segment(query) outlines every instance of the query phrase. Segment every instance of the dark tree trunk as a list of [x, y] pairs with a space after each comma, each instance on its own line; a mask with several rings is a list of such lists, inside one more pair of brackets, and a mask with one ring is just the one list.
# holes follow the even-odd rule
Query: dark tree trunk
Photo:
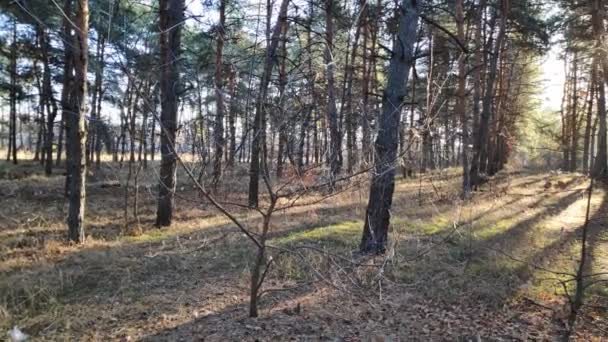
[[137, 134], [136, 131], [136, 120], [139, 107], [138, 105], [142, 86], [143, 86], [144, 82], [140, 81], [138, 86], [135, 90], [131, 92], [131, 98], [128, 104], [127, 109], [128, 126], [129, 140], [129, 162], [131, 163], [135, 162], [135, 150], [136, 152], [135, 142]]
[[569, 150], [569, 140], [568, 136], [570, 132], [569, 128], [569, 116], [568, 114], [570, 97], [568, 96], [570, 83], [568, 80], [570, 77], [568, 67], [568, 51], [566, 51], [564, 58], [564, 74], [566, 75], [566, 79], [563, 85], [562, 97], [561, 101], [560, 110], [561, 128], [560, 145], [562, 156], [562, 164], [561, 168], [564, 170], [567, 170], [569, 166], [569, 159], [570, 155]]
[[268, 87], [273, 68], [276, 63], [276, 53], [279, 41], [280, 34], [283, 26], [287, 24], [287, 16], [288, 0], [282, 0], [277, 22], [272, 34], [271, 39], [266, 50], [266, 52], [263, 75], [260, 82], [259, 91], [256, 103], [256, 111], [253, 126], [253, 137], [251, 149], [251, 155], [249, 177], [250, 175], [248, 201], [250, 207], [257, 207], [258, 203], [259, 181], [261, 163], [266, 161], [260, 159], [266, 157], [260, 155], [265, 145], [265, 120], [266, 116], [265, 107], [265, 103], [267, 96]]
[[[33, 72], [35, 76], [36, 84], [37, 89], [39, 94], [38, 113], [38, 119], [36, 120], [38, 124], [34, 158], [33, 159], [34, 161], [38, 161], [42, 166], [44, 162], [44, 158], [41, 158], [44, 141], [43, 140], [46, 135], [44, 131], [45, 131], [45, 100], [44, 91], [38, 64], [38, 60], [34, 60], [33, 65]], [[36, 33], [36, 41], [39, 41], [39, 31], [37, 28]]]
[[238, 105], [237, 92], [237, 85], [236, 78], [237, 70], [233, 65], [230, 74], [230, 109], [228, 114], [229, 138], [229, 148], [228, 163], [232, 165], [234, 163], [236, 156], [236, 118]]
[[591, 80], [589, 84], [589, 97], [587, 111], [586, 116], [585, 131], [584, 136], [582, 165], [584, 174], [589, 174], [589, 164], [591, 132], [592, 125], [593, 111], [595, 92], [597, 85], [597, 64], [593, 62], [591, 73]]
[[472, 131], [477, 133], [480, 114], [480, 104], [482, 93], [482, 76], [483, 62], [484, 40], [482, 34], [484, 24], [485, 24], [483, 16], [486, 4], [486, 0], [480, 0], [479, 7], [476, 12], [476, 21], [475, 36], [474, 38], [476, 51], [474, 55], [473, 89], [473, 104], [472, 108], [473, 120]]
[[[85, 238], [84, 227], [85, 204], [86, 194], [85, 188], [86, 178], [86, 140], [87, 130], [85, 118], [86, 113], [87, 85], [88, 46], [89, 13], [88, 0], [76, 0], [76, 9], [74, 21], [78, 29], [75, 34], [72, 43], [73, 54], [72, 55], [74, 75], [74, 83], [72, 89], [72, 94], [75, 112], [70, 112], [66, 120], [68, 137], [67, 161], [67, 171], [69, 182], [68, 187], [69, 191], [68, 198], [69, 207], [68, 212], [68, 240], [83, 244]], [[71, 1], [67, 0], [66, 5]]]
[[43, 66], [43, 79], [42, 81], [43, 93], [47, 110], [45, 137], [45, 143], [43, 156], [45, 169], [45, 173], [48, 177], [52, 174], [53, 158], [54, 125], [58, 110], [52, 89], [51, 80], [52, 76], [51, 74], [49, 54], [50, 48], [47, 35], [44, 29], [40, 28], [39, 41], [41, 49], [41, 55]]
[[361, 28], [361, 24], [357, 23], [356, 31], [352, 48], [350, 52], [350, 58], [347, 57], [347, 62], [345, 66], [345, 76], [344, 74], [345, 83], [342, 100], [341, 111], [341, 116], [345, 117], [344, 121], [346, 133], [347, 157], [347, 170], [348, 174], [351, 174], [357, 162], [357, 154], [355, 150], [356, 146], [356, 119], [355, 112], [353, 109], [353, 81], [355, 73], [355, 64], [358, 48], [358, 43], [360, 36]]
[[16, 109], [17, 101], [17, 28], [16, 19], [13, 19], [12, 32], [12, 43], [10, 51], [10, 80], [9, 103], [10, 110], [9, 135], [9, 146], [7, 158], [7, 162], [12, 159], [13, 164], [17, 164], [17, 143], [16, 145], [17, 137], [17, 107]]
[[96, 155], [96, 149], [101, 146], [99, 142], [101, 138], [100, 136], [101, 118], [100, 107], [102, 99], [102, 84], [104, 59], [105, 37], [102, 33], [99, 37], [97, 44], [95, 76], [91, 105], [91, 124], [89, 127], [89, 138], [87, 144], [87, 165], [88, 167]]
[[161, 72], [160, 76], [161, 106], [161, 115], [160, 119], [161, 129], [161, 157], [159, 190], [156, 223], [158, 227], [171, 225], [173, 215], [176, 180], [176, 152], [175, 140], [177, 129], [177, 121], [179, 78], [178, 63], [180, 58], [181, 30], [185, 5], [184, 0], [160, 0], [159, 4], [160, 52], [160, 58]]
[[333, 58], [333, 22], [334, 0], [325, 0], [325, 42], [326, 46], [324, 59], [326, 66], [326, 87], [327, 103], [326, 116], [329, 129], [329, 145], [328, 164], [330, 168], [332, 182], [340, 172], [342, 163], [341, 142], [341, 137], [338, 124], [338, 115], [335, 94], [335, 81], [334, 77], [335, 71], [335, 64]]
[[607, 167], [608, 167], [607, 160], [607, 142], [606, 109], [605, 84], [602, 82], [598, 82], [598, 95], [599, 93], [597, 113], [599, 125], [597, 139], [597, 152], [595, 159], [592, 175], [596, 178], [603, 178], [608, 174]]
[[310, 137], [308, 134], [310, 124], [314, 111], [316, 101], [315, 94], [315, 75], [313, 67], [312, 38], [312, 25], [314, 21], [314, 5], [312, 0], [309, 0], [309, 15], [306, 33], [306, 50], [308, 74], [307, 85], [309, 99], [305, 111], [300, 130], [300, 134], [297, 155], [297, 162], [298, 170], [302, 172], [305, 161], [308, 165], [310, 152]]
[[608, 85], [608, 54], [605, 48], [605, 31], [604, 22], [605, 16], [603, 2], [600, 0], [592, 0], [592, 22], [593, 32], [596, 42], [594, 49], [595, 53], [596, 63], [601, 66], [601, 75], [604, 82], [598, 82], [599, 97], [598, 102], [598, 117], [599, 125], [597, 141], [597, 153], [593, 169], [593, 176], [597, 178], [603, 178], [608, 176], [607, 145], [606, 136], [607, 132], [606, 121], [605, 85]]
[[399, 19], [399, 27], [398, 34], [388, 71], [388, 79], [382, 102], [382, 111], [379, 121], [379, 131], [375, 144], [376, 157], [364, 227], [360, 250], [368, 253], [372, 252], [381, 253], [385, 251], [387, 242], [391, 208], [394, 189], [395, 165], [398, 146], [398, 136], [400, 116], [399, 110], [407, 92], [406, 85], [413, 59], [413, 49], [416, 39], [416, 31], [418, 20], [417, 0], [404, 0], [402, 4], [403, 12]]
[[276, 178], [282, 178], [283, 170], [284, 158], [288, 153], [288, 136], [287, 129], [288, 131], [289, 120], [286, 116], [288, 112], [285, 110], [286, 98], [285, 90], [287, 85], [287, 24], [282, 29], [280, 47], [279, 77], [278, 94], [279, 98], [278, 107], [278, 115], [275, 119], [276, 124], [278, 127], [278, 145], [276, 171]]
[[212, 175], [214, 187], [220, 180], [222, 172], [222, 161], [224, 145], [224, 127], [223, 123], [225, 110], [224, 107], [224, 92], [223, 87], [224, 83], [222, 70], [223, 66], [223, 54], [225, 30], [225, 20], [226, 0], [220, 0], [219, 11], [220, 20], [217, 29], [217, 37], [216, 54], [214, 80], [216, 107], [216, 111], [214, 127], [214, 152], [213, 173]]
[[362, 63], [362, 76], [361, 80], [362, 98], [362, 112], [360, 118], [360, 124], [362, 128], [361, 149], [362, 166], [366, 164], [369, 160], [371, 139], [371, 130], [369, 122], [369, 90], [371, 65], [369, 59], [368, 42], [369, 32], [368, 7], [366, 2], [361, 14], [363, 22]]
[[[461, 160], [463, 169], [463, 175], [462, 190], [463, 197], [467, 197], [471, 190], [469, 163], [469, 153], [468, 149], [469, 141], [469, 120], [466, 109], [466, 54], [461, 51], [458, 61], [458, 83], [457, 94], [456, 113], [460, 120], [461, 128], [461, 138], [463, 149], [461, 156]], [[461, 42], [466, 44], [464, 9], [464, 0], [456, 0], [456, 11], [457, 33], [458, 37]]]
[[575, 172], [577, 168], [577, 154], [579, 138], [578, 129], [579, 128], [578, 121], [578, 55], [576, 50], [573, 57], [573, 79], [572, 90], [571, 112], [572, 110], [571, 119], [571, 131], [570, 135], [571, 141], [569, 142], [570, 146], [570, 158], [569, 171]]
[[470, 174], [472, 186], [477, 186], [481, 183], [480, 173], [485, 170], [484, 166], [487, 158], [487, 143], [489, 135], [490, 122], [490, 118], [492, 114], [492, 105], [494, 94], [494, 89], [495, 81], [498, 65], [498, 60], [502, 47], [502, 43], [504, 39], [506, 27], [507, 7], [506, 0], [501, 0], [501, 20], [500, 29], [495, 44], [489, 67], [489, 72], [486, 78], [486, 87], [482, 105], [482, 109], [478, 127], [475, 137], [473, 157], [471, 163], [471, 170]]

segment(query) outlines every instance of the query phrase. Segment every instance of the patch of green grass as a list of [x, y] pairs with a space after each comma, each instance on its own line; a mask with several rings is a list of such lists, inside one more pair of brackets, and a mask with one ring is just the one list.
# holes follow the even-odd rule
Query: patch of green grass
[[493, 237], [497, 235], [505, 232], [515, 227], [518, 222], [517, 218], [507, 218], [503, 219], [493, 222], [489, 225], [485, 225], [482, 229], [477, 230], [475, 233], [475, 237], [480, 240], [485, 240]]
[[346, 221], [331, 225], [318, 227], [310, 230], [292, 233], [284, 237], [275, 239], [271, 242], [281, 244], [293, 244], [301, 242], [313, 242], [322, 244], [327, 243], [334, 243], [338, 245], [352, 245], [357, 242], [360, 236], [363, 225], [363, 222], [359, 220], [354, 220], [352, 221]]
[[424, 235], [433, 235], [444, 231], [452, 226], [453, 222], [446, 217], [440, 216], [436, 216], [429, 221], [425, 221], [420, 219], [414, 220], [410, 220], [406, 218], [397, 217], [393, 219], [392, 224], [396, 231], [401, 232], [405, 232], [416, 233]]
[[153, 229], [146, 232], [140, 235], [134, 236], [129, 236], [125, 237], [125, 242], [137, 243], [154, 242], [158, 242], [169, 238], [175, 236], [175, 231], [168, 229]]

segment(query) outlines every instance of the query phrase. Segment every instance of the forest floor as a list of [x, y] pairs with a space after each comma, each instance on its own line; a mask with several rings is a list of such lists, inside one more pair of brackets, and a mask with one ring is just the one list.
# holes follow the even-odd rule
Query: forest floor
[[[294, 252], [278, 255], [265, 282], [259, 318], [247, 318], [249, 272], [255, 247], [233, 225], [205, 202], [180, 171], [174, 226], [157, 230], [154, 226], [156, 176], [152, 167], [140, 172], [139, 223], [131, 217], [126, 227], [124, 212], [124, 171], [110, 165], [90, 176], [87, 192], [87, 241], [82, 247], [64, 243], [66, 206], [63, 196], [64, 176], [45, 178], [39, 166], [25, 162], [18, 166], [0, 163], [0, 333], [16, 326], [36, 340], [79, 341], [83, 340], [210, 341], [328, 340], [332, 341], [443, 340], [554, 340], [562, 331], [569, 311], [565, 292], [573, 289], [569, 274], [574, 274], [579, 258], [581, 228], [585, 219], [588, 179], [581, 174], [504, 171], [489, 181], [470, 201], [462, 202], [457, 195], [461, 179], [456, 170], [429, 173], [420, 178], [398, 179], [392, 213], [391, 244], [386, 256], [361, 258], [356, 252], [367, 202], [368, 185], [349, 188], [324, 201], [277, 212], [272, 220], [272, 244]], [[577, 331], [579, 341], [608, 339], [608, 288], [602, 274], [608, 272], [608, 231], [605, 226], [608, 201], [605, 190], [598, 185], [592, 195], [589, 246], [592, 259], [587, 272], [591, 281]], [[245, 199], [246, 172], [245, 167], [229, 176], [217, 192], [227, 194], [231, 202]], [[259, 214], [242, 209], [232, 211], [252, 228], [261, 224]]]

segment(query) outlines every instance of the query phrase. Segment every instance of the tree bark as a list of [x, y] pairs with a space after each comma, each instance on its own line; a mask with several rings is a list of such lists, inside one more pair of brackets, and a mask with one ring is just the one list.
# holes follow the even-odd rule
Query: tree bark
[[173, 215], [176, 180], [176, 150], [175, 141], [177, 129], [178, 92], [179, 86], [179, 65], [181, 38], [181, 29], [185, 7], [184, 0], [159, 0], [160, 53], [161, 77], [160, 83], [161, 87], [161, 155], [160, 178], [156, 223], [158, 227], [171, 225]]
[[237, 90], [237, 83], [236, 79], [237, 75], [237, 71], [234, 65], [231, 66], [229, 83], [230, 85], [230, 109], [228, 115], [229, 136], [228, 159], [229, 166], [233, 164], [235, 160], [236, 156], [236, 118], [238, 105]]
[[575, 172], [577, 167], [577, 152], [579, 139], [578, 128], [578, 60], [578, 55], [575, 50], [573, 58], [573, 82], [572, 86], [571, 115], [570, 122], [571, 120], [571, 131], [570, 135], [571, 141], [569, 142], [570, 146], [569, 169], [570, 172]]
[[598, 82], [598, 96], [599, 94], [597, 113], [599, 123], [597, 141], [597, 153], [595, 159], [592, 176], [595, 178], [603, 178], [608, 175], [607, 166], [608, 168], [607, 157], [607, 140], [606, 107], [605, 86], [603, 82]]
[[480, 184], [481, 180], [480, 176], [480, 172], [484, 171], [483, 165], [487, 157], [487, 143], [489, 131], [490, 118], [492, 114], [492, 105], [494, 94], [494, 87], [498, 64], [498, 60], [502, 47], [502, 43], [504, 39], [506, 27], [507, 13], [509, 7], [508, 0], [501, 0], [501, 22], [499, 32], [496, 41], [489, 67], [489, 72], [486, 78], [486, 86], [485, 93], [482, 105], [482, 110], [479, 123], [476, 134], [474, 146], [474, 152], [471, 164], [471, 170], [470, 174], [472, 187]]
[[327, 100], [326, 117], [329, 129], [329, 138], [330, 142], [328, 160], [328, 166], [330, 167], [331, 179], [333, 181], [341, 171], [342, 160], [340, 131], [338, 125], [338, 115], [335, 94], [335, 65], [333, 55], [333, 22], [334, 0], [325, 0], [325, 37], [326, 43], [324, 59], [326, 66], [326, 90]]
[[[469, 119], [466, 112], [466, 79], [467, 75], [466, 70], [466, 60], [467, 56], [463, 50], [458, 59], [458, 80], [457, 91], [456, 114], [460, 118], [461, 132], [461, 138], [463, 149], [461, 156], [461, 160], [463, 171], [462, 193], [464, 198], [468, 196], [471, 190], [469, 163], [469, 152], [468, 148], [469, 142], [469, 136], [468, 125]], [[464, 0], [456, 0], [455, 5], [456, 18], [458, 39], [464, 44], [466, 44], [464, 10]]]
[[17, 143], [16, 145], [17, 137], [17, 107], [16, 109], [17, 101], [17, 28], [16, 19], [13, 19], [12, 32], [12, 43], [10, 51], [10, 80], [9, 103], [10, 110], [9, 135], [9, 146], [7, 158], [7, 162], [12, 159], [13, 164], [17, 164]]
[[287, 26], [285, 25], [282, 29], [280, 45], [279, 79], [278, 90], [278, 114], [275, 120], [278, 130], [278, 145], [276, 171], [276, 177], [280, 179], [283, 173], [284, 156], [288, 154], [288, 136], [287, 132], [289, 119], [285, 116], [289, 113], [285, 110], [285, 101], [287, 81]]
[[220, 0], [219, 9], [219, 15], [220, 19], [217, 28], [217, 38], [214, 83], [216, 106], [216, 111], [214, 127], [214, 155], [213, 172], [212, 176], [214, 185], [215, 187], [221, 178], [222, 170], [222, 160], [224, 145], [224, 126], [223, 124], [225, 108], [224, 101], [224, 92], [223, 87], [224, 83], [222, 70], [223, 66], [223, 53], [225, 33], [225, 20], [226, 0]]
[[39, 44], [41, 48], [41, 57], [43, 65], [43, 77], [42, 81], [43, 95], [45, 99], [46, 111], [47, 111], [45, 137], [45, 143], [43, 155], [45, 171], [45, 175], [49, 176], [52, 174], [53, 162], [53, 151], [54, 129], [54, 125], [57, 114], [57, 104], [54, 97], [51, 82], [52, 75], [51, 74], [49, 53], [50, 49], [50, 45], [48, 39], [47, 34], [43, 28], [39, 28]]
[[259, 181], [261, 163], [260, 154], [265, 144], [265, 126], [266, 110], [265, 105], [268, 89], [273, 68], [276, 63], [276, 52], [282, 27], [287, 24], [287, 12], [289, 0], [282, 0], [280, 9], [276, 25], [273, 30], [269, 45], [267, 46], [263, 74], [260, 82], [259, 91], [256, 103], [256, 111], [253, 126], [253, 139], [251, 149], [251, 155], [249, 175], [250, 176], [249, 185], [248, 202], [250, 207], [257, 207], [258, 203]]
[[582, 161], [583, 173], [588, 174], [589, 172], [589, 157], [591, 134], [593, 111], [595, 92], [597, 85], [597, 64], [592, 62], [591, 73], [591, 79], [589, 85], [589, 96], [586, 119], [584, 138], [583, 149], [583, 159]]
[[386, 247], [390, 217], [390, 212], [395, 184], [394, 184], [396, 156], [398, 147], [398, 139], [401, 103], [403, 102], [407, 92], [406, 84], [413, 61], [413, 49], [416, 39], [416, 31], [418, 20], [418, 0], [403, 0], [397, 39], [393, 48], [393, 53], [389, 64], [387, 85], [383, 95], [382, 104], [382, 111], [379, 121], [379, 131], [375, 144], [376, 157], [364, 227], [360, 248], [362, 252], [384, 253]]
[[74, 107], [75, 111], [69, 114], [66, 120], [67, 125], [68, 141], [67, 173], [69, 178], [69, 189], [68, 200], [69, 204], [68, 215], [68, 239], [78, 243], [83, 243], [85, 239], [84, 222], [86, 193], [85, 189], [86, 177], [86, 158], [85, 154], [87, 129], [85, 119], [87, 108], [86, 102], [87, 96], [88, 39], [89, 21], [89, 11], [88, 0], [76, 0], [76, 9], [74, 21], [77, 29], [72, 40], [74, 80], [72, 92]]
[[600, 63], [604, 82], [598, 82], [599, 97], [598, 102], [598, 115], [599, 125], [597, 143], [598, 141], [597, 152], [594, 165], [593, 177], [602, 178], [608, 176], [607, 145], [606, 136], [607, 132], [606, 121], [605, 84], [608, 85], [608, 55], [605, 48], [605, 30], [604, 23], [605, 15], [602, 1], [598, 0], [592, 0], [592, 27], [596, 42], [595, 47], [595, 53], [596, 63]]

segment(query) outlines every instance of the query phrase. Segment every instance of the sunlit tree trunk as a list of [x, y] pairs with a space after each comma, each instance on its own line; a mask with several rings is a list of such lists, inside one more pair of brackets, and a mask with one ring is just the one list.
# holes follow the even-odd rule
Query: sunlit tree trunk
[[67, 163], [67, 172], [69, 179], [69, 189], [68, 200], [69, 204], [68, 215], [68, 239], [78, 243], [83, 243], [85, 238], [84, 227], [86, 190], [85, 192], [86, 174], [86, 141], [87, 129], [85, 119], [87, 108], [87, 81], [89, 13], [88, 0], [76, 0], [76, 9], [74, 21], [77, 28], [72, 41], [74, 80], [72, 97], [75, 111], [66, 118], [68, 136]]
[[400, 116], [399, 110], [407, 92], [406, 86], [413, 60], [413, 49], [416, 39], [416, 31], [418, 20], [418, 0], [404, 0], [402, 4], [403, 12], [399, 19], [399, 26], [397, 38], [393, 51], [388, 70], [388, 81], [383, 95], [381, 116], [379, 118], [379, 131], [375, 143], [376, 156], [369, 198], [360, 250], [367, 253], [383, 253], [386, 247], [394, 187], [395, 167], [398, 145], [398, 136]]

